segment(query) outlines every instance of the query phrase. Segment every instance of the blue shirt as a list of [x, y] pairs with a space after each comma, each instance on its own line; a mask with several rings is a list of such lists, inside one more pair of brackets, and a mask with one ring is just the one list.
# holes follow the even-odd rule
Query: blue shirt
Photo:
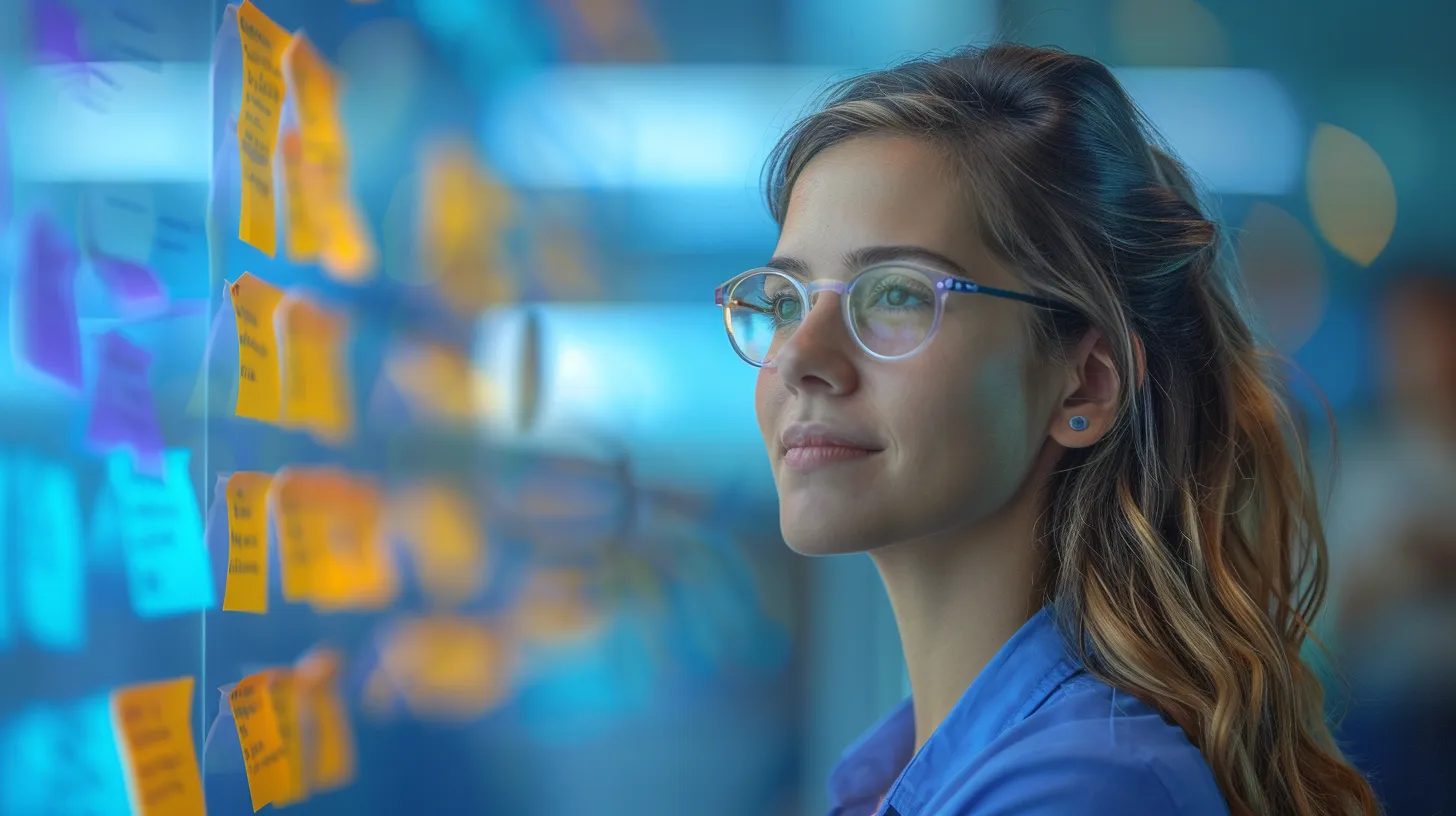
[[913, 759], [915, 740], [912, 702], [907, 700], [848, 748], [829, 778], [830, 816], [1088, 816], [1106, 814], [1210, 816], [1229, 812], [1208, 765], [1183, 731], [1145, 703], [1094, 678], [1068, 653], [1048, 607], [1038, 612], [1002, 647]]

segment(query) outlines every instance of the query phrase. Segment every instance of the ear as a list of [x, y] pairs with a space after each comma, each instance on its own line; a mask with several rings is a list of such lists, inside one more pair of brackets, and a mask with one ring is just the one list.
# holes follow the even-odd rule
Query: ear
[[[1113, 423], [1120, 397], [1121, 381], [1111, 351], [1102, 332], [1091, 328], [1073, 350], [1066, 372], [1066, 383], [1061, 403], [1053, 413], [1048, 434], [1065, 448], [1083, 448], [1092, 445], [1105, 435]], [[1085, 427], [1078, 431], [1074, 425], [1074, 417], [1085, 418]], [[1141, 363], [1141, 346], [1139, 342], [1138, 350]]]

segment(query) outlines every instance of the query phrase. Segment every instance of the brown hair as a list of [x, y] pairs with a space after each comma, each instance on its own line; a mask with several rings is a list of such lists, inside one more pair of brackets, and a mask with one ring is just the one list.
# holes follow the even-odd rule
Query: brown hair
[[1059, 354], [1093, 327], [1105, 334], [1117, 359], [1125, 397], [1114, 426], [1096, 446], [1067, 452], [1050, 482], [1039, 535], [1045, 549], [1045, 591], [1068, 641], [1089, 670], [1111, 685], [1138, 695], [1180, 725], [1205, 756], [1233, 812], [1265, 814], [1377, 813], [1380, 809], [1367, 782], [1341, 755], [1323, 718], [1320, 680], [1300, 656], [1326, 585], [1325, 544], [1307, 451], [1281, 377], [1281, 360], [1258, 341], [1238, 306], [1237, 287], [1222, 261], [1220, 229], [1202, 210], [1184, 169], [1160, 147], [1153, 130], [1109, 70], [1095, 60], [1052, 50], [1005, 44], [918, 60], [844, 81], [832, 89], [821, 109], [798, 122], [777, 146], [768, 167], [770, 209], [781, 225], [792, 186], [808, 162], [822, 150], [858, 135], [885, 134], [924, 138], [946, 149], [979, 207], [986, 243], [1016, 269], [1032, 292], [1069, 305], [1066, 311], [1043, 310], [1037, 328], [1048, 353]]

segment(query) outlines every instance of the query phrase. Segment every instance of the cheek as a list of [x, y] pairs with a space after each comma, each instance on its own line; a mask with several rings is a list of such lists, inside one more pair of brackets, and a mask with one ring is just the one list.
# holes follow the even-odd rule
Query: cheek
[[786, 396], [776, 368], [760, 368], [758, 374], [755, 387], [755, 410], [761, 433], [766, 440], [777, 434], [779, 415]]

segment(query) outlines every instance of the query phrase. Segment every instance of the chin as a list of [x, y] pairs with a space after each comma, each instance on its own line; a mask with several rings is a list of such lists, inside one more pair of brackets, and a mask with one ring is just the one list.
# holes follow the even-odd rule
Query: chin
[[790, 549], [796, 553], [807, 556], [823, 556], [858, 553], [873, 549], [881, 543], [866, 535], [866, 527], [844, 516], [811, 520], [799, 518], [782, 507], [780, 522], [782, 537]]

